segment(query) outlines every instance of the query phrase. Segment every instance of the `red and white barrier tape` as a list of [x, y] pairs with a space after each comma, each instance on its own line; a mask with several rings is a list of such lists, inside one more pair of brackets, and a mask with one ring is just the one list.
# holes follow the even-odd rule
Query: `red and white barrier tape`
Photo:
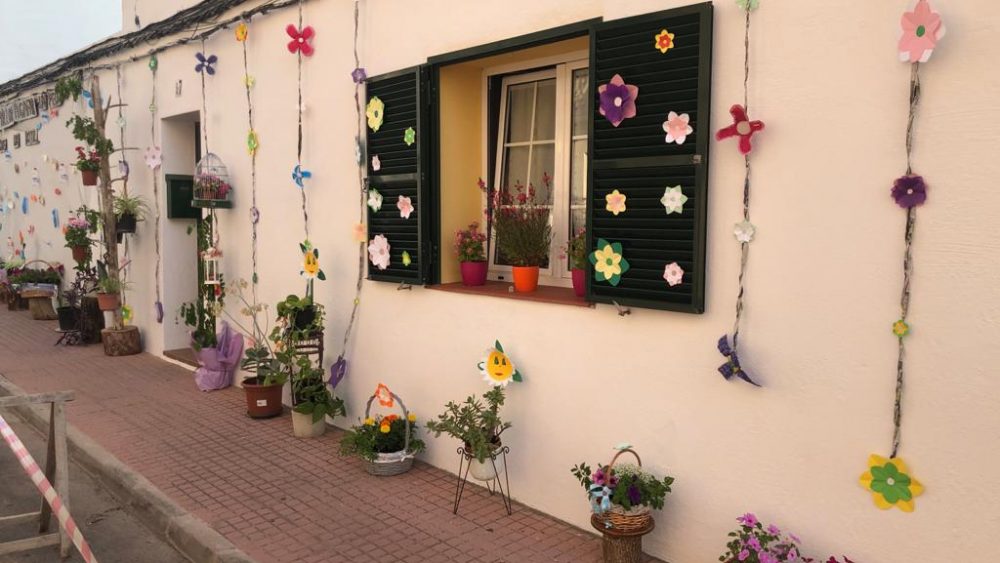
[[97, 563], [97, 560], [91, 552], [90, 548], [69, 512], [45, 475], [21, 441], [10, 427], [4, 418], [0, 415], [0, 432], [26, 472], [52, 509], [57, 518], [60, 525], [71, 539], [86, 563]]

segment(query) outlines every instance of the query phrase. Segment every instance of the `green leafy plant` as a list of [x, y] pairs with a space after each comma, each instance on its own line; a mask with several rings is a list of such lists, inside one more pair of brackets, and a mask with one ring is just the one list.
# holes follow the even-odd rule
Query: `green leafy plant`
[[569, 261], [571, 269], [588, 269], [588, 254], [586, 244], [586, 229], [581, 227], [576, 232], [569, 240], [563, 250], [565, 256]]
[[99, 279], [97, 284], [99, 293], [110, 294], [120, 294], [131, 289], [131, 283], [123, 281], [115, 277], [106, 276]]
[[[102, 132], [98, 129], [93, 118], [75, 115], [66, 122], [67, 127], [71, 127], [74, 138], [86, 143], [91, 148], [91, 152], [96, 154], [97, 157], [108, 157], [114, 150], [114, 146], [112, 141], [104, 136]], [[78, 160], [77, 167], [80, 168], [80, 160], [79, 153], [83, 148], [78, 146]]]
[[93, 230], [93, 226], [85, 217], [74, 217], [67, 220], [65, 235], [66, 247], [70, 248], [79, 247], [90, 247], [91, 241], [89, 237]]
[[508, 190], [498, 190], [494, 193], [492, 209], [492, 222], [499, 251], [504, 258], [516, 266], [539, 266], [545, 263], [549, 255], [552, 236], [550, 221], [550, 209], [546, 206], [534, 203], [534, 188], [529, 186], [527, 190], [520, 184], [516, 184], [514, 195]]
[[491, 456], [495, 448], [499, 446], [501, 433], [511, 427], [511, 423], [502, 421], [499, 415], [499, 410], [505, 399], [503, 387], [493, 387], [483, 395], [482, 400], [475, 396], [469, 396], [461, 405], [454, 402], [447, 403], [445, 412], [439, 415], [436, 421], [429, 421], [426, 426], [437, 437], [444, 433], [463, 441], [467, 453], [481, 463]]
[[116, 217], [121, 217], [125, 215], [132, 215], [139, 221], [143, 220], [149, 212], [149, 208], [145, 199], [141, 196], [132, 196], [123, 195], [114, 197], [113, 204], [113, 209]]
[[[395, 453], [403, 451], [406, 443], [406, 435], [407, 421], [395, 414], [391, 414], [383, 416], [369, 417], [346, 432], [340, 443], [340, 449], [341, 455], [355, 455], [370, 461], [375, 461], [379, 454]], [[415, 415], [409, 413], [409, 450], [405, 453], [412, 454], [419, 453], [425, 449], [425, 443], [416, 437], [418, 427]]]
[[276, 304], [276, 312], [280, 322], [272, 331], [272, 340], [276, 340], [283, 335], [297, 342], [310, 337], [323, 330], [325, 318], [325, 309], [321, 304], [315, 303], [310, 296], [302, 297], [291, 294]]
[[312, 367], [310, 357], [303, 355], [299, 355], [295, 357], [298, 368], [292, 379], [292, 389], [293, 411], [302, 414], [310, 414], [314, 423], [320, 421], [326, 416], [334, 417], [346, 414], [343, 400], [332, 395], [323, 377], [324, 373], [322, 369]]
[[71, 75], [60, 78], [55, 85], [56, 105], [61, 106], [70, 98], [77, 102], [82, 92], [82, 81], [80, 75]]
[[600, 466], [597, 471], [592, 472], [589, 465], [582, 463], [571, 468], [571, 473], [576, 477], [587, 492], [589, 499], [592, 486], [608, 487], [611, 492], [611, 504], [620, 506], [627, 511], [635, 507], [644, 506], [659, 510], [663, 508], [666, 495], [670, 493], [674, 478], [669, 476], [661, 479], [645, 471], [639, 466], [632, 464], [618, 464], [611, 468]]

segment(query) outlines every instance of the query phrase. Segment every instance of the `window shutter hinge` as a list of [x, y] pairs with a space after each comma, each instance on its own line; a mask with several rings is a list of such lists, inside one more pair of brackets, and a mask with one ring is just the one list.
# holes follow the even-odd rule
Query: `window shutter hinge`
[[698, 154], [694, 154], [696, 155], [692, 155], [691, 160], [692, 164], [699, 165], [700, 163], [701, 165], [703, 160], [702, 155]]

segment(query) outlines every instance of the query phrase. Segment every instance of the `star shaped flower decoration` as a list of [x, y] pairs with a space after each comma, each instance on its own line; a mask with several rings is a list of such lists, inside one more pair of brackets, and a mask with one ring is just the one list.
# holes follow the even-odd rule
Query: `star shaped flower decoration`
[[621, 242], [612, 243], [600, 238], [597, 243], [597, 249], [589, 255], [589, 260], [594, 267], [595, 273], [595, 279], [599, 282], [606, 282], [615, 287], [620, 283], [622, 275], [629, 270], [631, 264], [624, 258]]
[[248, 26], [243, 21], [236, 26], [235, 31], [235, 36], [237, 41], [241, 42], [245, 42], [248, 37]]
[[248, 153], [251, 155], [255, 155], [255, 154], [259, 148], [259, 139], [258, 135], [254, 130], [250, 130], [247, 135], [247, 143]]
[[147, 166], [152, 170], [154, 170], [160, 167], [162, 163], [162, 154], [160, 148], [155, 146], [146, 148], [144, 155], [144, 160]]
[[301, 252], [303, 253], [303, 268], [300, 274], [308, 280], [317, 279], [322, 281], [326, 279], [324, 272], [319, 268], [319, 254], [318, 249], [314, 248], [309, 240], [307, 240], [299, 244]]
[[910, 326], [903, 319], [899, 319], [893, 323], [892, 327], [892, 331], [894, 335], [901, 339], [909, 334], [910, 330]]
[[655, 48], [659, 50], [663, 54], [667, 53], [667, 51], [675, 46], [674, 42], [675, 34], [668, 32], [668, 30], [664, 28], [654, 37], [655, 43]]
[[390, 252], [391, 248], [387, 239], [384, 235], [378, 234], [370, 242], [368, 248], [370, 262], [381, 270], [387, 269], [390, 263]]
[[751, 140], [754, 134], [763, 130], [765, 126], [762, 121], [753, 121], [749, 120], [746, 110], [742, 105], [736, 104], [731, 107], [730, 112], [734, 122], [733, 124], [718, 131], [716, 135], [717, 140], [722, 140], [737, 136], [739, 137], [739, 149], [742, 154], [746, 155], [750, 153], [752, 149], [752, 144]]
[[665, 140], [666, 144], [675, 143], [682, 146], [686, 140], [687, 136], [693, 133], [693, 128], [689, 125], [690, 119], [689, 113], [680, 114], [672, 111], [668, 113], [668, 119], [662, 124], [663, 129], [666, 133]]
[[388, 387], [382, 383], [379, 383], [374, 394], [380, 405], [387, 408], [392, 408], [394, 405], [394, 399], [392, 394]]
[[736, 4], [745, 11], [752, 11], [756, 10], [759, 6], [759, 0], [736, 0]]
[[683, 205], [688, 201], [688, 197], [683, 194], [682, 187], [679, 185], [672, 187], [666, 187], [663, 195], [660, 201], [665, 208], [667, 216], [673, 213], [683, 214]]
[[743, 221], [734, 225], [734, 235], [737, 241], [741, 243], [748, 243], [752, 241], [756, 232], [756, 227], [748, 221]]
[[412, 260], [411, 256], [408, 251], [403, 251], [401, 257], [402, 263], [404, 267], [410, 267], [412, 264]]
[[406, 196], [400, 195], [397, 202], [397, 209], [399, 210], [401, 218], [408, 219], [412, 213], [414, 209], [412, 203], [411, 198]]
[[625, 194], [621, 194], [617, 188], [605, 196], [606, 202], [606, 210], [616, 216], [617, 216], [621, 213], [626, 211], [626, 201], [627, 197]]
[[367, 202], [368, 207], [374, 212], [380, 211], [383, 203], [383, 197], [377, 189], [371, 188], [369, 191], [369, 196]]
[[367, 234], [366, 229], [364, 224], [359, 222], [354, 224], [352, 228], [352, 232], [353, 240], [359, 243], [363, 243], [367, 241]]
[[352, 80], [356, 84], [360, 84], [364, 83], [367, 79], [367, 75], [365, 69], [361, 67], [356, 67], [351, 73]]
[[626, 119], [634, 117], [637, 113], [635, 102], [638, 96], [639, 88], [633, 85], [626, 84], [620, 74], [615, 74], [609, 83], [599, 86], [598, 90], [599, 102], [599, 113], [607, 118], [613, 127], [617, 127]]
[[867, 471], [861, 475], [859, 481], [864, 488], [871, 492], [874, 503], [879, 509], [886, 510], [896, 507], [905, 512], [912, 512], [915, 508], [914, 498], [923, 493], [924, 489], [923, 485], [911, 475], [904, 461], [900, 458], [886, 458], [872, 453], [869, 458]]
[[407, 146], [412, 146], [415, 141], [416, 133], [413, 127], [408, 127], [404, 132], [403, 140]]
[[665, 265], [663, 277], [669, 286], [673, 287], [682, 283], [684, 272], [682, 268], [675, 262]]

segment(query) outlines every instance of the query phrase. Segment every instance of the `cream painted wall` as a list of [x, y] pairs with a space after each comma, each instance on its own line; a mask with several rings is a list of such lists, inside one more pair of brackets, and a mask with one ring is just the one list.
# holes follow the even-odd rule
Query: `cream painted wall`
[[[637, 309], [623, 319], [607, 306], [586, 309], [364, 283], [358, 324], [347, 350], [352, 369], [340, 387], [355, 418], [377, 382], [386, 381], [422, 419], [435, 415], [446, 401], [485, 390], [474, 367], [482, 351], [497, 337], [520, 365], [526, 382], [510, 387], [505, 415], [515, 423], [508, 436], [513, 489], [516, 499], [585, 528], [588, 504], [567, 470], [574, 462], [606, 460], [614, 443], [631, 441], [651, 468], [677, 476], [676, 490], [644, 545], [648, 551], [676, 563], [715, 561], [736, 515], [749, 509], [805, 538], [808, 554], [846, 553], [858, 561], [892, 563], [983, 559], [1000, 524], [1000, 488], [990, 470], [1000, 462], [1000, 381], [991, 370], [998, 362], [1000, 303], [995, 179], [1000, 174], [997, 95], [1000, 91], [993, 46], [1000, 15], [987, 0], [936, 0], [950, 31], [931, 63], [923, 69], [924, 95], [917, 127], [915, 164], [931, 185], [930, 202], [919, 211], [902, 453], [927, 488], [914, 514], [878, 511], [856, 481], [870, 452], [885, 453], [889, 444], [896, 345], [888, 327], [897, 318], [904, 216], [888, 195], [889, 185], [904, 169], [903, 137], [909, 69], [895, 58], [899, 15], [913, 2], [853, 0], [841, 3], [767, 0], [755, 15], [751, 107], [769, 126], [755, 147], [753, 220], [759, 229], [749, 268], [744, 360], [766, 387], [723, 382], [714, 341], [731, 327], [739, 249], [730, 232], [740, 215], [741, 160], [732, 143], [713, 144], [710, 177], [707, 313], [697, 316]], [[359, 212], [353, 150], [351, 3], [316, 0], [306, 3], [306, 21], [317, 27], [316, 55], [305, 63], [306, 139], [304, 162], [315, 174], [308, 188], [312, 241], [321, 249], [328, 281], [316, 285], [317, 296], [328, 307], [328, 359], [336, 358], [351, 305], [357, 248], [349, 234]], [[622, 0], [466, 2], [439, 0], [366, 0], [363, 5], [362, 59], [371, 76], [418, 64], [434, 55], [595, 17], [615, 18], [685, 5], [682, 0]], [[259, 156], [261, 297], [271, 303], [303, 288], [296, 245], [304, 236], [297, 190], [288, 178], [295, 158], [295, 71], [283, 30], [294, 14], [279, 12], [253, 22], [249, 46], [262, 147]], [[228, 31], [208, 41], [207, 49], [220, 57], [218, 74], [208, 82], [210, 147], [228, 163], [237, 190], [236, 209], [219, 213], [226, 276], [250, 277], [249, 168], [239, 46]], [[727, 108], [742, 97], [742, 16], [733, 2], [716, 3], [713, 102], [716, 127], [727, 121]], [[161, 117], [200, 109], [193, 46], [162, 54], [157, 85]], [[163, 329], [152, 320], [151, 239], [144, 224], [132, 247], [136, 287], [131, 297], [149, 350], [158, 352]], [[130, 145], [148, 145], [150, 72], [142, 60], [125, 68]], [[73, 144], [57, 122], [43, 128], [43, 146], [16, 151], [14, 160], [38, 166], [41, 153], [69, 161]], [[44, 228], [49, 210], [33, 206], [31, 216], [4, 217], [3, 237], [33, 222], [40, 242], [56, 232]], [[452, 471], [455, 442], [431, 439], [426, 461]], [[31, 194], [29, 177], [0, 161], [0, 186]], [[42, 256], [70, 260], [59, 239], [31, 247]], [[149, 194], [149, 174], [135, 156], [133, 185]], [[76, 177], [58, 205], [78, 203]], [[43, 183], [51, 208], [57, 180], [51, 174]], [[165, 266], [164, 286], [177, 283]], [[107, 89], [114, 74], [101, 74]]]

